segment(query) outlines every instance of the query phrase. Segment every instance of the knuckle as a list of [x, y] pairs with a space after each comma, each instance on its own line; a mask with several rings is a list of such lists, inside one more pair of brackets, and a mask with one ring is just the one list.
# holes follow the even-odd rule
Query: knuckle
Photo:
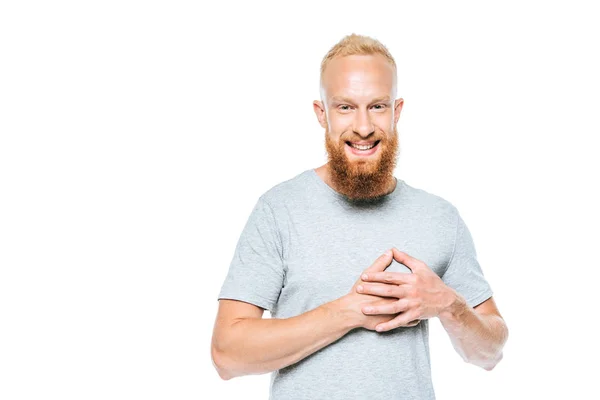
[[412, 304], [414, 309], [415, 309], [417, 314], [419, 314], [419, 317], [422, 313], [422, 300], [418, 299], [416, 300], [414, 300]]
[[400, 304], [399, 311], [405, 311], [409, 309], [410, 305], [408, 301], [404, 299], [399, 302]]
[[392, 310], [396, 313], [399, 313], [405, 311], [405, 302], [402, 300], [400, 300], [394, 303], [394, 310]]

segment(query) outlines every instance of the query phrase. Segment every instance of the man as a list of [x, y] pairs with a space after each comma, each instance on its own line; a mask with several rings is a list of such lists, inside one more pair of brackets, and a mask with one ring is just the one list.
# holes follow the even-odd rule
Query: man
[[[428, 337], [428, 319], [438, 317], [457, 351], [465, 361], [491, 371], [500, 360], [509, 333], [492, 297], [492, 291], [478, 263], [472, 238], [457, 209], [444, 199], [411, 186], [394, 176], [398, 146], [397, 124], [404, 100], [396, 98], [396, 64], [388, 51], [379, 41], [352, 33], [334, 46], [324, 58], [321, 67], [321, 101], [314, 101], [314, 110], [325, 134], [328, 163], [315, 169], [309, 169], [271, 188], [259, 198], [241, 234], [223, 286], [212, 341], [212, 359], [222, 379], [271, 372], [270, 399], [435, 399], [431, 376]], [[271, 319], [261, 318], [266, 308], [271, 312]]]

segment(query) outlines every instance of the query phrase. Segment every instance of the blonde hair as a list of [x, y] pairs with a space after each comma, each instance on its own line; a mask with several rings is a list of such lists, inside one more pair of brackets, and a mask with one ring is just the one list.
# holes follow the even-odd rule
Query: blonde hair
[[333, 46], [324, 57], [321, 63], [320, 76], [320, 84], [322, 89], [322, 78], [327, 65], [331, 60], [337, 57], [342, 57], [352, 55], [370, 55], [379, 54], [385, 57], [393, 67], [394, 75], [394, 87], [396, 86], [397, 74], [397, 69], [395, 61], [388, 49], [379, 40], [366, 36], [353, 33], [346, 36]]

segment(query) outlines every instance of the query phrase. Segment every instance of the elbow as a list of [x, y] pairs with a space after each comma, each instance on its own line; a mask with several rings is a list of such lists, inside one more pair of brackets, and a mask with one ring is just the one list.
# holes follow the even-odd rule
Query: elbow
[[502, 326], [502, 331], [499, 344], [497, 346], [495, 352], [472, 362], [471, 363], [479, 366], [487, 371], [492, 371], [498, 364], [503, 358], [503, 348], [505, 344], [508, 339], [508, 328], [505, 322]]
[[503, 323], [502, 328], [503, 326], [502, 332], [501, 341], [499, 345], [498, 350], [494, 357], [492, 358], [490, 363], [483, 367], [487, 371], [493, 370], [496, 365], [503, 359], [503, 350], [504, 346], [508, 339], [509, 333], [507, 325]]
[[493, 361], [489, 362], [486, 364], [481, 365], [482, 368], [487, 371], [492, 371], [498, 363], [502, 360], [503, 356], [503, 354], [501, 351], [496, 358]]
[[486, 357], [482, 357], [475, 359], [462, 359], [467, 363], [472, 364], [478, 366], [487, 371], [492, 371], [498, 364], [502, 360], [503, 356], [502, 350], [499, 350], [496, 354]]
[[220, 378], [224, 380], [231, 380], [234, 376], [227, 368], [224, 361], [224, 356], [221, 351], [219, 351], [215, 346], [211, 346], [211, 356], [212, 362]]
[[230, 331], [225, 332], [214, 332], [211, 344], [211, 358], [214, 367], [218, 373], [220, 378], [224, 380], [229, 380], [236, 377], [249, 374], [247, 366], [233, 350], [232, 345], [236, 340], [236, 335]]
[[223, 380], [227, 381], [237, 376], [233, 371], [231, 361], [231, 356], [226, 349], [230, 348], [229, 344], [230, 336], [223, 334], [225, 333], [216, 326], [211, 341], [211, 361], [219, 376]]
[[240, 342], [235, 338], [239, 336], [235, 333], [227, 332], [227, 334], [214, 334], [211, 345], [211, 357], [213, 365], [217, 371], [221, 379], [225, 380], [229, 380], [236, 377], [254, 374], [261, 374], [268, 371], [263, 371], [261, 365], [248, 359], [248, 346], [241, 351], [236, 349], [235, 342]]
[[500, 361], [504, 357], [501, 351], [495, 358], [479, 359], [471, 359], [463, 358], [463, 362], [477, 366], [487, 371], [492, 371], [495, 367]]

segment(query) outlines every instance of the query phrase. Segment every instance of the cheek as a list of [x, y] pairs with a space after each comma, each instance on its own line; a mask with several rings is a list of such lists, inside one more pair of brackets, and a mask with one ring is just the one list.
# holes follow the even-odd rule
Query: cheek
[[332, 116], [328, 122], [329, 129], [333, 132], [341, 133], [347, 131], [352, 131], [353, 121], [351, 116]]
[[349, 134], [348, 132], [344, 130], [339, 131], [333, 130], [329, 130], [331, 131], [327, 131], [327, 141], [332, 145], [336, 146], [337, 147], [341, 147], [344, 143], [345, 145], [345, 141], [343, 138], [348, 136]]

